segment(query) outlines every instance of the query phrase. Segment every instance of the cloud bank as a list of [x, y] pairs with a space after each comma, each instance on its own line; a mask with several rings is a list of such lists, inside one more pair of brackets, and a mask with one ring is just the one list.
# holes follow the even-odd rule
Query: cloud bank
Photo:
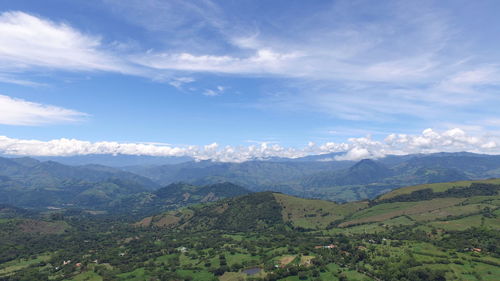
[[66, 156], [96, 154], [112, 154], [162, 156], [188, 156], [198, 160], [208, 160], [224, 162], [242, 162], [257, 159], [266, 159], [274, 157], [295, 158], [336, 152], [341, 153], [331, 160], [358, 160], [366, 158], [379, 158], [389, 155], [401, 155], [417, 153], [452, 152], [468, 151], [469, 152], [491, 154], [500, 154], [500, 137], [492, 136], [475, 136], [469, 135], [461, 129], [457, 128], [440, 132], [428, 128], [418, 135], [396, 134], [390, 134], [383, 140], [375, 140], [369, 137], [351, 138], [342, 143], [328, 142], [321, 144], [310, 143], [306, 146], [301, 148], [284, 147], [278, 144], [262, 143], [258, 145], [240, 146], [221, 146], [216, 143], [203, 146], [176, 146], [165, 144], [104, 142], [91, 142], [73, 139], [58, 139], [47, 141], [18, 139], [0, 136], [0, 152], [7, 155], [28, 156]]

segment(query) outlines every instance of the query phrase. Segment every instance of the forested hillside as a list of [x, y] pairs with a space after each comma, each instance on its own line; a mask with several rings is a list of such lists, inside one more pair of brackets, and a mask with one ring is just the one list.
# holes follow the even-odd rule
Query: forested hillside
[[[340, 204], [327, 201], [299, 198], [280, 193], [266, 192], [253, 193], [202, 204], [192, 205], [152, 216], [130, 223], [109, 215], [86, 214], [57, 210], [37, 214], [27, 213], [21, 209], [7, 206], [2, 207], [0, 214], [5, 214], [0, 221], [0, 278], [8, 280], [88, 280], [326, 280], [496, 280], [500, 273], [500, 252], [498, 247], [500, 224], [500, 180], [488, 180], [420, 185], [399, 189], [373, 200]], [[188, 199], [198, 193], [214, 192], [218, 186], [199, 187], [183, 184], [176, 184], [161, 191], [171, 195], [189, 194]], [[226, 183], [227, 190], [239, 191], [238, 187]]]
[[266, 161], [250, 161], [242, 163], [221, 163], [206, 161], [147, 167], [128, 167], [126, 170], [142, 175], [162, 184], [168, 184], [180, 181], [202, 185], [206, 184], [229, 181], [244, 186], [253, 191], [265, 191], [269, 190], [302, 197], [325, 199], [340, 202], [353, 201], [365, 199], [372, 199], [395, 188], [412, 185], [473, 179], [483, 179], [500, 176], [500, 156], [468, 153], [436, 153], [399, 156], [390, 156], [376, 160], [366, 159], [358, 162], [350, 161], [333, 161], [335, 155], [326, 158], [310, 157], [295, 160], [273, 159]]

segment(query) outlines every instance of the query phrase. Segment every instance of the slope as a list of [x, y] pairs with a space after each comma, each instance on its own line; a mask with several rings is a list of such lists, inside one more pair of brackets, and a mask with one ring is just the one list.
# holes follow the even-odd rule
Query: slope
[[168, 210], [176, 209], [181, 207], [199, 203], [212, 202], [222, 199], [244, 195], [250, 193], [250, 191], [240, 186], [226, 182], [209, 185], [199, 186], [183, 183], [175, 183], [159, 189], [153, 192], [139, 193], [116, 200], [111, 203], [109, 208], [110, 212], [127, 214], [132, 215], [148, 215]]
[[141, 176], [104, 166], [94, 165], [80, 166], [76, 167], [63, 165], [52, 161], [42, 162], [29, 158], [0, 158], [0, 202], [25, 207], [33, 207], [40, 208], [51, 206], [75, 206], [89, 208], [101, 208], [113, 200], [122, 196], [155, 189], [159, 186], [149, 179]]

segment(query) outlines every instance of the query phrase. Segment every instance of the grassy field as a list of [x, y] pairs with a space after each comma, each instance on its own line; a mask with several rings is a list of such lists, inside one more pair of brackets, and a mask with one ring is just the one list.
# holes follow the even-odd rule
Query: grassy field
[[400, 202], [380, 204], [367, 209], [365, 209], [353, 214], [348, 221], [340, 224], [339, 227], [345, 227], [358, 224], [374, 222], [383, 222], [393, 218], [405, 215], [409, 216], [419, 214], [427, 213], [436, 210], [452, 206], [464, 201], [464, 199], [458, 198], [441, 198], [424, 201], [416, 202]]
[[428, 225], [438, 228], [441, 228], [447, 230], [464, 230], [473, 227], [479, 227], [485, 225], [494, 229], [500, 230], [500, 217], [498, 216], [495, 218], [485, 218], [481, 215], [474, 215], [455, 220], [437, 221], [428, 223]]
[[135, 270], [130, 272], [120, 274], [116, 277], [118, 277], [123, 280], [134, 281], [136, 281], [147, 280], [147, 276], [144, 268], [139, 268]]
[[400, 188], [385, 194], [381, 196], [377, 199], [378, 201], [395, 197], [400, 195], [413, 193], [411, 192], [415, 191], [429, 188], [436, 192], [441, 192], [449, 189], [455, 187], [468, 187], [472, 183], [481, 183], [496, 184], [500, 184], [500, 179], [489, 179], [491, 180], [467, 181], [462, 181], [442, 183], [426, 184]]
[[214, 280], [215, 276], [211, 273], [207, 271], [201, 270], [178, 270], [177, 273], [179, 273], [180, 276], [185, 277], [190, 276], [194, 279], [191, 280], [207, 281], [211, 281]]
[[68, 280], [75, 281], [101, 281], [104, 279], [96, 273], [92, 271], [86, 271], [79, 274], [77, 275], [71, 279]]
[[245, 273], [237, 272], [226, 272], [221, 276], [220, 275], [219, 280], [222, 281], [238, 281], [245, 280], [247, 276]]
[[165, 263], [174, 258], [178, 256], [180, 254], [171, 254], [167, 255], [161, 256], [155, 259], [155, 262], [158, 264]]
[[0, 267], [0, 277], [5, 276], [7, 276], [15, 272], [26, 268], [33, 265], [37, 264], [41, 262], [47, 262], [50, 258], [50, 254], [45, 254], [47, 255], [40, 255], [33, 259], [25, 259], [15, 260], [1, 264]]
[[349, 204], [339, 204], [332, 202], [320, 200], [304, 199], [290, 196], [283, 194], [275, 193], [274, 195], [279, 204], [283, 207], [282, 215], [284, 221], [290, 221], [296, 226], [313, 229], [318, 228], [324, 228], [333, 221], [344, 218], [360, 209], [367, 207], [367, 202], [357, 202]]
[[237, 263], [241, 264], [242, 263], [248, 261], [255, 261], [259, 259], [259, 257], [257, 256], [253, 256], [249, 254], [237, 253], [233, 254], [235, 255], [229, 254], [225, 255], [226, 259], [228, 265], [231, 266]]
[[427, 212], [416, 214], [410, 215], [411, 218], [417, 221], [431, 221], [445, 218], [449, 217], [464, 216], [475, 214], [481, 212], [484, 208], [488, 207], [492, 207], [494, 205], [484, 204], [471, 204], [469, 205], [460, 205], [443, 208]]

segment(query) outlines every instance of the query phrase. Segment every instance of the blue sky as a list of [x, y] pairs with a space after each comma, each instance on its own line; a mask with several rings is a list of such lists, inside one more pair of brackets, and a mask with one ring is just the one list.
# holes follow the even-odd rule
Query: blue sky
[[0, 2], [0, 137], [0, 152], [21, 155], [63, 155], [97, 153], [120, 153], [162, 155], [189, 155], [204, 159], [239, 161], [253, 157], [290, 156], [343, 151], [352, 158], [383, 156], [387, 154], [463, 150], [486, 153], [499, 153], [500, 117], [498, 113], [500, 72], [500, 20], [497, 15], [500, 5], [499, 1], [376, 1], [319, 1], [176, 1], [150, 0], [34, 1], [17, 0]]

